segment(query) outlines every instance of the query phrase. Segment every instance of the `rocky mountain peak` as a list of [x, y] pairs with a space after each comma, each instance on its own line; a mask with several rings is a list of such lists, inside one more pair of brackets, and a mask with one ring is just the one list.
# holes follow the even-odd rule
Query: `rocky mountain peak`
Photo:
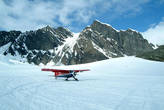
[[51, 31], [55, 29], [54, 28], [48, 25], [40, 29], [41, 30], [47, 31]]
[[102, 25], [110, 27], [113, 27], [111, 25], [101, 22], [98, 20], [94, 20], [92, 24], [90, 25]]
[[104, 23], [101, 22], [97, 20], [93, 21], [93, 23], [91, 25], [92, 30], [95, 31], [99, 32], [104, 33], [104, 34], [110, 32], [115, 33], [118, 31], [111, 26], [111, 25]]
[[56, 33], [66, 38], [71, 37], [73, 37], [73, 35], [71, 31], [66, 28], [62, 27], [57, 27], [59, 28], [55, 29]]

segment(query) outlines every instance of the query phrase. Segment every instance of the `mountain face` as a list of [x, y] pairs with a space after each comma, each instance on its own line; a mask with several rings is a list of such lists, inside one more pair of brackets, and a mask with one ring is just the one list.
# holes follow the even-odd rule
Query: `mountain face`
[[164, 63], [164, 45], [162, 45], [160, 46], [156, 49], [149, 52], [146, 52], [138, 54], [137, 57], [138, 57], [150, 60], [159, 61], [163, 61]]
[[49, 26], [39, 29], [35, 31], [30, 31], [23, 33], [16, 31], [4, 32], [0, 32], [0, 43], [1, 49], [5, 45], [9, 45], [7, 49], [3, 53], [5, 56], [10, 54], [14, 56], [20, 56], [25, 59], [30, 63], [33, 63], [38, 65], [41, 63], [46, 64], [50, 62], [56, 64], [64, 64], [68, 65], [73, 64], [79, 64], [92, 62], [117, 57], [121, 57], [126, 55], [130, 56], [131, 55], [135, 55], [139, 53], [146, 52], [153, 50], [152, 45], [153, 44], [149, 44], [147, 40], [143, 38], [140, 33], [129, 29], [125, 31], [118, 31], [111, 27], [110, 25], [102, 23], [98, 21], [94, 21], [91, 25], [87, 27], [81, 32], [77, 34], [71, 32], [67, 29], [63, 28], [64, 27], [53, 28]]
[[[76, 43], [74, 43], [74, 47], [73, 45], [70, 52], [70, 46], [68, 45], [63, 46], [63, 49], [59, 52], [63, 53], [58, 56], [61, 58], [59, 58], [62, 63], [67, 64], [76, 64], [87, 63], [102, 60], [109, 59], [107, 58], [121, 57], [126, 55], [130, 56], [131, 55], [136, 55], [137, 53], [150, 51], [153, 50], [152, 47], [153, 45], [148, 43], [148, 41], [142, 37], [143, 36], [139, 33], [130, 29], [129, 29], [125, 31], [118, 31], [114, 29], [110, 26], [106, 24], [104, 24], [98, 21], [94, 21], [92, 25], [88, 27], [85, 28], [79, 35], [76, 39]], [[58, 59], [57, 63], [59, 61]]]
[[4, 31], [0, 31], [0, 47], [5, 45], [10, 42], [12, 42], [22, 33], [19, 31], [12, 31], [8, 32]]
[[63, 44], [64, 41], [69, 37], [73, 37], [71, 32], [61, 27], [60, 27], [56, 29], [52, 28], [48, 26], [41, 29], [39, 29], [35, 31], [31, 31], [23, 33], [20, 34], [16, 39], [12, 41], [10, 46], [9, 47], [4, 53], [4, 55], [10, 54], [14, 56], [20, 56], [23, 58], [28, 59], [26, 60], [30, 63], [34, 62], [33, 63], [37, 64], [37, 65], [41, 63], [46, 64], [53, 59], [56, 55], [54, 52], [54, 49]]

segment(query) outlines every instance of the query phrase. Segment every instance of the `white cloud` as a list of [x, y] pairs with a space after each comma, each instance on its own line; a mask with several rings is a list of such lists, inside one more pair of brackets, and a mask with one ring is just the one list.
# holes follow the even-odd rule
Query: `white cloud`
[[55, 22], [52, 20], [56, 17], [52, 14], [54, 10], [48, 7], [52, 7], [53, 4], [48, 2], [49, 3], [44, 4], [44, 2], [34, 2], [26, 0], [13, 0], [10, 5], [5, 4], [3, 1], [0, 1], [1, 7], [3, 11], [0, 12], [1, 21], [0, 24], [0, 28], [6, 29], [9, 30], [13, 29], [20, 30], [25, 30], [36, 29], [36, 28], [46, 24], [49, 25], [55, 25]]
[[[141, 5], [146, 3], [150, 1], [148, 0], [98, 0], [0, 0], [0, 29], [11, 30], [15, 29], [16, 30], [23, 30], [21, 31], [36, 29], [43, 26], [48, 25], [55, 26], [63, 25], [71, 28], [71, 24], [74, 23], [80, 24], [81, 23], [86, 23], [86, 25], [91, 18], [93, 19], [98, 15], [107, 11], [108, 12], [109, 11], [111, 15], [111, 19], [113, 16], [116, 17], [122, 15], [127, 12], [134, 13], [132, 12], [137, 12], [141, 10]], [[8, 1], [7, 3], [5, 2]]]
[[94, 13], [94, 9], [92, 12], [92, 7], [99, 2], [99, 0], [95, 0], [95, 2], [91, 2], [91, 0], [62, 0], [58, 2], [52, 1], [48, 0], [50, 1], [38, 0], [39, 1], [31, 0], [32, 1], [26, 0], [9, 0], [10, 4], [7, 4], [3, 1], [5, 0], [1, 0], [0, 3], [0, 17], [1, 19], [0, 24], [0, 28], [9, 30], [13, 29], [26, 31], [25, 30], [37, 29], [35, 28], [46, 25], [57, 26], [60, 24], [65, 25], [70, 25], [72, 22], [79, 21], [82, 23], [84, 23], [88, 22], [91, 17]]
[[142, 33], [145, 38], [149, 40], [148, 41], [154, 44], [163, 45], [164, 45], [164, 18], [159, 24], [155, 25], [152, 25], [154, 26], [150, 28], [146, 31]]

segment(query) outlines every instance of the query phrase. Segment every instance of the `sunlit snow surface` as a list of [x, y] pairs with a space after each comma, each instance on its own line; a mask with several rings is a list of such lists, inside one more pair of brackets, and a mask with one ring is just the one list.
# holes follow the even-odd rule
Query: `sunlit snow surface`
[[95, 63], [90, 63], [90, 64], [65, 67], [53, 67], [51, 68], [72, 69], [92, 69], [88, 72], [79, 73], [78, 77], [79, 81], [73, 81], [73, 79], [69, 79], [72, 81], [65, 81], [62, 79], [54, 80], [53, 73], [49, 72], [42, 72], [41, 69], [42, 67], [32, 66], [27, 64], [11, 63], [8, 62], [2, 58], [0, 58], [0, 110], [164, 110], [164, 63], [150, 61], [137, 58], [133, 57], [126, 57], [122, 58], [116, 58]]

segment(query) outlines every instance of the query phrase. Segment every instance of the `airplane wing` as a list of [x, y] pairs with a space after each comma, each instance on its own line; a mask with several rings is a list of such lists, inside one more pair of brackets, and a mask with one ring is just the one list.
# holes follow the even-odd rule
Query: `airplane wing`
[[51, 69], [43, 68], [42, 71], [49, 71], [54, 72], [55, 77], [60, 76], [58, 75], [68, 74], [72, 71], [76, 72], [77, 74], [77, 72], [90, 71], [89, 69], [77, 70], [70, 70], [56, 69]]

